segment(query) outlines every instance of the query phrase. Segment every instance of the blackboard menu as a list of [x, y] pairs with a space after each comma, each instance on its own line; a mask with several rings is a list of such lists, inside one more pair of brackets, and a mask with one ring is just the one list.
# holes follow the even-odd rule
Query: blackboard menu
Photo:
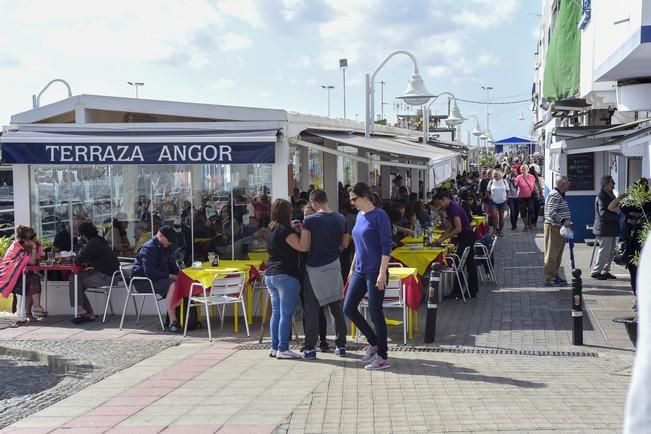
[[571, 190], [587, 190], [591, 191], [595, 189], [594, 172], [594, 153], [584, 153], [580, 154], [571, 154], [567, 155], [567, 175], [570, 182], [570, 186]]

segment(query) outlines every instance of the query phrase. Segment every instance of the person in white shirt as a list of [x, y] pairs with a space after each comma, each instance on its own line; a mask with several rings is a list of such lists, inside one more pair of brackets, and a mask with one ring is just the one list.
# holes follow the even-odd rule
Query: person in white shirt
[[503, 179], [502, 172], [498, 169], [493, 170], [493, 179], [488, 183], [487, 190], [491, 200], [494, 212], [494, 217], [492, 220], [494, 232], [497, 236], [503, 236], [504, 219], [504, 215], [507, 205], [508, 194], [510, 189], [507, 181]]

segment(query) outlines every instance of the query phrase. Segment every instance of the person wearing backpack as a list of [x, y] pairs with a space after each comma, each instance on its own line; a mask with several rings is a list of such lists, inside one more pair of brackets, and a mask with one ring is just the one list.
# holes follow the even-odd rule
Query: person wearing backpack
[[487, 191], [493, 206], [493, 222], [494, 234], [498, 236], [503, 236], [504, 219], [504, 215], [507, 205], [508, 194], [510, 190], [509, 186], [506, 180], [503, 179], [502, 172], [498, 169], [493, 170], [493, 179], [488, 184]]

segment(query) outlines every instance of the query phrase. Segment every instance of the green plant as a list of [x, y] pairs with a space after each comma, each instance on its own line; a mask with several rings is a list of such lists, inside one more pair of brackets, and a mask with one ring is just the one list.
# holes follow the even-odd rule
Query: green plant
[[[621, 205], [626, 206], [630, 206], [638, 208], [641, 210], [644, 221], [638, 235], [638, 240], [643, 246], [651, 230], [651, 225], [650, 216], [645, 213], [645, 204], [651, 202], [651, 191], [644, 185], [636, 183], [629, 187], [627, 192], [627, 196], [621, 201]], [[635, 265], [637, 265], [639, 261], [639, 252], [636, 252], [630, 262]]]
[[495, 157], [491, 154], [488, 154], [480, 156], [479, 160], [479, 164], [482, 166], [491, 166], [495, 165], [496, 161]]

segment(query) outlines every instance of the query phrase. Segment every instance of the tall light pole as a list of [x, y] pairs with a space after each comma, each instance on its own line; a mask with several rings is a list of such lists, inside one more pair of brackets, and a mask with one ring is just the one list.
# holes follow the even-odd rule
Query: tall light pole
[[137, 98], [139, 97], [138, 93], [138, 89], [140, 86], [144, 86], [144, 82], [134, 82], [128, 81], [127, 83], [131, 86], [135, 87], [135, 97]]
[[327, 97], [328, 117], [330, 117], [330, 91], [336, 87], [332, 85], [321, 85], [321, 87], [327, 91]]
[[425, 104], [434, 96], [426, 89], [419, 71], [418, 65], [415, 57], [411, 52], [404, 50], [397, 50], [388, 55], [382, 63], [371, 73], [367, 73], [365, 79], [365, 107], [366, 111], [365, 116], [365, 138], [369, 138], [374, 128], [374, 81], [377, 74], [386, 63], [394, 56], [398, 54], [404, 54], [411, 58], [414, 65], [414, 72], [408, 81], [407, 88], [404, 94], [397, 98], [404, 100], [407, 104], [419, 106]]
[[346, 69], [348, 65], [347, 58], [342, 58], [344, 59], [339, 59], [339, 63], [341, 70], [342, 68], [343, 80], [343, 118], [347, 120], [346, 113]]
[[[494, 89], [493, 87], [489, 86], [481, 86], [482, 89], [486, 91], [486, 132], [490, 136], [489, 122], [490, 112], [489, 114], [490, 91]], [[488, 153], [488, 139], [486, 139], [485, 147], [486, 149], [486, 153]]]

